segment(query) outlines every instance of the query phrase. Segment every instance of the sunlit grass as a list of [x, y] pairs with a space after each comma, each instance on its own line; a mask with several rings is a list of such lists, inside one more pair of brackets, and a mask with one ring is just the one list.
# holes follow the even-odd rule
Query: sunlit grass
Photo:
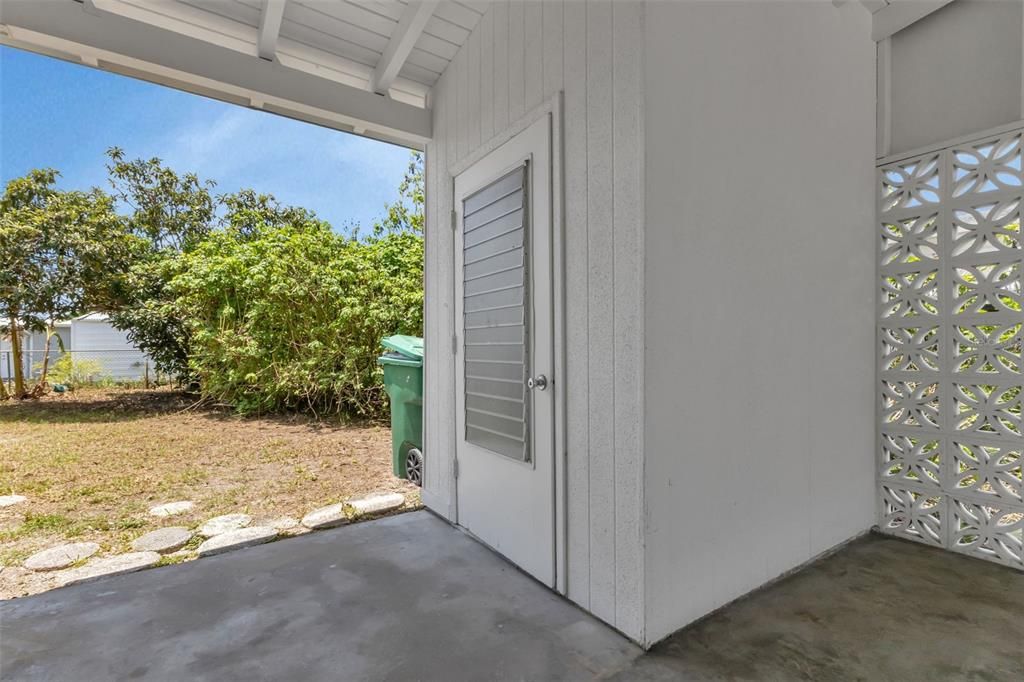
[[[389, 428], [382, 424], [321, 423], [301, 416], [241, 419], [226, 412], [192, 409], [195, 399], [168, 392], [102, 390], [33, 402], [0, 402], [0, 494], [14, 493], [28, 496], [30, 502], [0, 510], [0, 566], [18, 565], [33, 552], [67, 541], [99, 542], [102, 553], [131, 551], [132, 542], [147, 531], [170, 525], [196, 528], [214, 515], [246, 512], [259, 521], [285, 516], [299, 518], [319, 506], [374, 492], [401, 491], [413, 505], [418, 504], [418, 490], [391, 475]], [[180, 500], [191, 500], [197, 505], [191, 513], [165, 519], [148, 516], [150, 506]], [[0, 598], [11, 594], [0, 580]]]

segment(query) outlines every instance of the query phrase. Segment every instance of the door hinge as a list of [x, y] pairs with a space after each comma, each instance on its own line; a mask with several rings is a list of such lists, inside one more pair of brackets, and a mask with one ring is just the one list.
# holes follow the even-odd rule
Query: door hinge
[[450, 215], [451, 227], [452, 231], [457, 231], [457, 212], [453, 209]]
[[453, 478], [458, 480], [459, 476], [459, 460], [454, 458], [453, 463]]
[[458, 341], [458, 336], [453, 334], [452, 339], [452, 351], [453, 355], [457, 355], [459, 346]]

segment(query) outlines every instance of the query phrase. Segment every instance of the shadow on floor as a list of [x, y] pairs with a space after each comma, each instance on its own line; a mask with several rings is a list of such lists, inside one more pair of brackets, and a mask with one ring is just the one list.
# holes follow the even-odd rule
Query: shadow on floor
[[356, 681], [361, 680], [587, 680], [614, 674], [641, 653], [637, 647], [542, 586], [457, 529], [424, 510], [313, 534], [186, 563], [64, 588], [0, 604], [0, 679], [13, 681], [204, 680]]
[[647, 654], [430, 513], [420, 511], [217, 556], [0, 603], [0, 679], [7, 680], [431, 680], [815, 680], [1021, 680], [1024, 673], [1024, 573], [889, 538], [869, 536], [781, 582], [737, 602], [669, 638]]
[[736, 602], [666, 639], [615, 679], [635, 681], [672, 680], [812, 680], [816, 682], [855, 680], [987, 680], [1024, 681], [1024, 574], [1005, 567], [884, 536], [870, 534], [787, 579]]

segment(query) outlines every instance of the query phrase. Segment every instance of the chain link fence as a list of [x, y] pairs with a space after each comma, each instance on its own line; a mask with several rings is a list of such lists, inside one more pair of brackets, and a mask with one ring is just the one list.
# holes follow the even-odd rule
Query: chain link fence
[[[77, 385], [130, 384], [150, 385], [160, 383], [164, 377], [158, 376], [149, 357], [141, 351], [133, 349], [108, 349], [60, 351], [51, 349], [49, 353], [48, 382], [54, 384], [59, 383]], [[45, 351], [23, 351], [23, 370], [26, 380], [35, 381], [41, 374]], [[0, 350], [0, 380], [6, 383], [9, 387], [13, 386], [15, 360], [11, 350]]]

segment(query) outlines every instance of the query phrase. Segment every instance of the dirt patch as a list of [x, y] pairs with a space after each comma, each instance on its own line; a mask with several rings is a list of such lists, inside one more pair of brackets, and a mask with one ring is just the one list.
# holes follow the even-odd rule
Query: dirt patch
[[[220, 409], [197, 407], [192, 396], [168, 390], [147, 391], [118, 389], [85, 391], [28, 402], [0, 404], [0, 494], [15, 493], [28, 496], [28, 502], [0, 510], [0, 600], [45, 589], [46, 580], [26, 574], [19, 566], [30, 553], [67, 541], [99, 542], [103, 554], [129, 552], [134, 538], [164, 525], [197, 527], [213, 516], [238, 512], [249, 514], [258, 522], [285, 516], [300, 518], [314, 508], [375, 492], [397, 491], [406, 495], [407, 508], [419, 507], [418, 489], [391, 474], [390, 430], [383, 424], [314, 420], [304, 416], [241, 418]], [[151, 506], [179, 500], [192, 500], [196, 507], [187, 514], [157, 520], [146, 513]]]

